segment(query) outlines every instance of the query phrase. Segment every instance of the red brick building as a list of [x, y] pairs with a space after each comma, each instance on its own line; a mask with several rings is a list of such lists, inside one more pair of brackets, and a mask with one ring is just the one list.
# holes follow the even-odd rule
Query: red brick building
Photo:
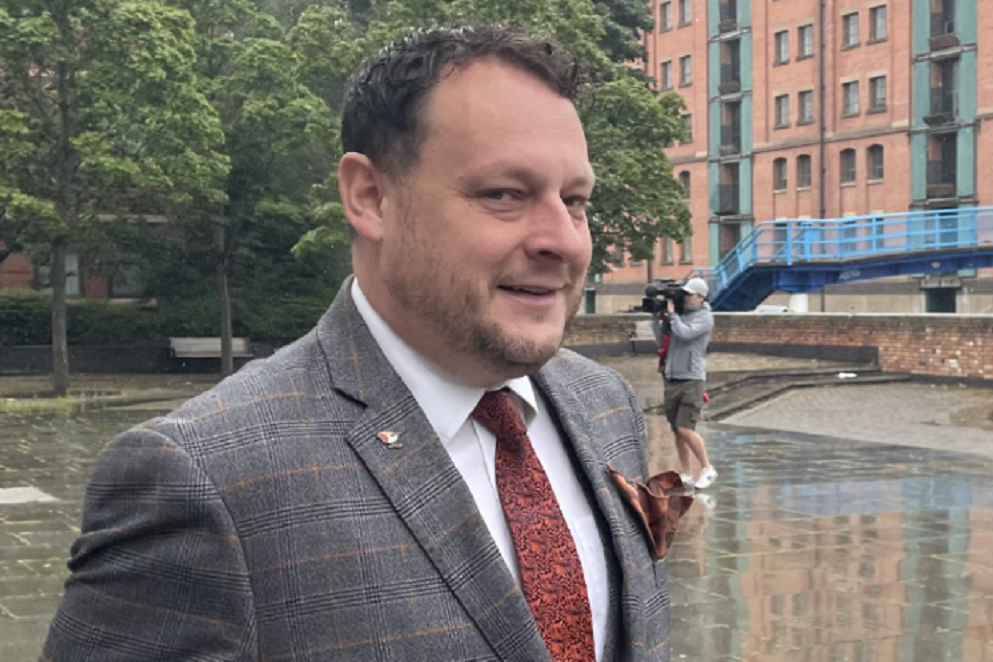
[[[644, 66], [662, 91], [679, 92], [686, 102], [686, 125], [693, 128], [691, 138], [666, 150], [676, 175], [684, 182], [693, 219], [693, 236], [684, 249], [660, 241], [653, 264], [624, 264], [602, 278], [605, 284], [642, 283], [653, 277], [684, 277], [691, 269], [714, 265], [759, 222], [785, 218], [836, 218], [902, 211], [993, 204], [993, 181], [977, 177], [984, 167], [993, 167], [993, 127], [983, 129], [993, 118], [993, 83], [984, 73], [993, 70], [993, 5], [971, 0], [665, 0], [654, 2], [655, 29], [643, 37], [648, 56]], [[920, 282], [907, 277], [858, 283], [860, 289], [921, 299]]]

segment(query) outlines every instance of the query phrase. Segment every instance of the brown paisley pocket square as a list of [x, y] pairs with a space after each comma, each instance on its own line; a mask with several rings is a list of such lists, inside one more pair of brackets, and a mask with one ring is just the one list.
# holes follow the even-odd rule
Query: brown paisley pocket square
[[687, 493], [678, 473], [671, 471], [661, 473], [649, 478], [646, 484], [628, 478], [608, 465], [611, 478], [627, 502], [637, 513], [652, 541], [652, 556], [655, 561], [663, 559], [667, 554], [677, 529], [678, 522], [691, 506], [695, 498]]

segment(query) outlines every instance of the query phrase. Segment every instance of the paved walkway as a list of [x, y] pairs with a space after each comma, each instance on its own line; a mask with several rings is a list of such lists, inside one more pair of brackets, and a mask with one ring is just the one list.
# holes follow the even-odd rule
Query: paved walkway
[[[843, 660], [993, 662], [993, 454], [984, 452], [993, 444], [993, 432], [983, 427], [985, 402], [993, 409], [993, 391], [922, 386], [910, 394], [899, 385], [814, 390], [789, 394], [734, 418], [751, 426], [707, 425], [702, 428], [721, 478], [687, 513], [669, 556], [674, 661], [838, 661]], [[35, 660], [60, 597], [69, 545], [78, 531], [81, 496], [94, 456], [112, 434], [151, 415], [148, 404], [134, 410], [4, 414], [0, 433], [0, 662]], [[607, 360], [630, 378], [647, 404], [660, 398], [661, 390], [649, 356]], [[671, 435], [658, 417], [648, 417], [650, 461], [656, 470], [675, 466]], [[761, 357], [712, 356], [711, 370], [796, 366], [797, 362]], [[967, 437], [969, 454], [941, 449]], [[795, 426], [799, 431], [760, 430], [755, 425]], [[929, 447], [903, 445], [914, 439]]]

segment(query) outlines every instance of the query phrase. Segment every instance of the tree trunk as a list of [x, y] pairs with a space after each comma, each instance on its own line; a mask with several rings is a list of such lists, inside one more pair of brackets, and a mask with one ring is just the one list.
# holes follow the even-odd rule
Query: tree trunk
[[69, 372], [67, 338], [66, 279], [66, 241], [61, 239], [53, 242], [51, 246], [51, 256], [52, 262], [50, 271], [52, 291], [52, 386], [53, 394], [57, 397], [61, 397], [66, 394], [69, 382]]
[[228, 287], [228, 251], [226, 250], [225, 231], [224, 227], [218, 226], [215, 230], [215, 245], [218, 256], [216, 267], [216, 285], [220, 310], [221, 326], [220, 330], [221, 346], [221, 377], [226, 377], [233, 374], [232, 340], [233, 334], [231, 316], [231, 305]]
[[[59, 61], [56, 68], [56, 83], [58, 99], [59, 132], [56, 153], [57, 162], [56, 183], [56, 206], [67, 227], [71, 228], [77, 219], [77, 203], [74, 189], [75, 155], [71, 140], [74, 134], [73, 111], [69, 100], [72, 74], [69, 63], [65, 61]], [[67, 338], [66, 283], [66, 255], [68, 239], [66, 233], [60, 232], [51, 244], [52, 328], [52, 383], [54, 396], [61, 397], [67, 393], [69, 381], [69, 372]], [[63, 41], [75, 38], [69, 15], [69, 3], [61, 3], [55, 7], [53, 14]]]

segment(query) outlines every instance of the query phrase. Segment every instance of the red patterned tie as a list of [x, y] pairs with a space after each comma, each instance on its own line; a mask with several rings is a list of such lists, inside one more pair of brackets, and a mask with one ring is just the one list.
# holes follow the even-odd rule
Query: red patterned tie
[[496, 436], [496, 479], [499, 496], [513, 541], [520, 570], [522, 590], [553, 660], [557, 662], [594, 662], [595, 655], [591, 612], [581, 563], [571, 534], [546, 475], [533, 449], [525, 427], [513, 405], [509, 393], [505, 390], [485, 392], [472, 416]]

